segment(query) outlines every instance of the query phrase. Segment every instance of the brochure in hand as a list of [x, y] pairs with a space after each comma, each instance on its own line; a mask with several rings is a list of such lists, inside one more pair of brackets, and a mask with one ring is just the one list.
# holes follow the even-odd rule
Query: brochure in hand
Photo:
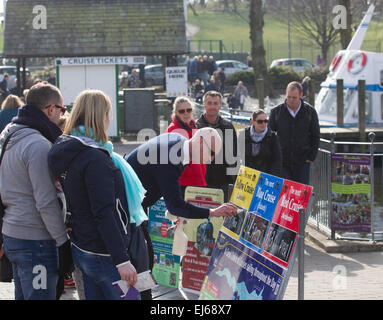
[[155, 288], [158, 285], [153, 276], [150, 270], [137, 274], [137, 282], [135, 286], [129, 286], [127, 281], [121, 280], [114, 282], [113, 285], [120, 294], [121, 298], [124, 300], [136, 300], [141, 292], [146, 290]]

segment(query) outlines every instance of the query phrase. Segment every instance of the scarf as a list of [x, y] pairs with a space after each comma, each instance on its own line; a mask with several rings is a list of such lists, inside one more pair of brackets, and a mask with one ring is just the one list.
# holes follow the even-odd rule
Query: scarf
[[[113, 144], [109, 141], [104, 144], [100, 141], [100, 142], [94, 141], [101, 147], [102, 147], [108, 151], [113, 161], [117, 168], [119, 168], [122, 174], [124, 182], [126, 196], [131, 220], [134, 223], [138, 226], [144, 221], [148, 220], [147, 216], [143, 209], [141, 204], [144, 198], [146, 191], [143, 187], [142, 184], [137, 175], [129, 163], [124, 160], [122, 156], [117, 153], [113, 151]], [[77, 129], [72, 131], [71, 134], [78, 137], [85, 137], [85, 127], [81, 125]]]
[[263, 139], [268, 131], [268, 127], [266, 127], [266, 128], [263, 132], [259, 133], [256, 132], [253, 126], [251, 126], [250, 129], [250, 137], [253, 143], [252, 144], [252, 156], [256, 156], [259, 153], [260, 149], [260, 143]]
[[197, 129], [197, 127], [194, 120], [190, 120], [192, 121], [188, 124], [187, 124], [182, 121], [181, 120], [178, 116], [175, 116], [176, 121], [178, 122], [181, 128], [187, 131], [190, 131], [194, 129]]
[[17, 116], [12, 119], [13, 123], [24, 125], [39, 131], [42, 135], [52, 143], [56, 142], [55, 141], [62, 133], [61, 129], [57, 125], [51, 121], [49, 119], [43, 111], [37, 107], [33, 105], [25, 105], [19, 108]]

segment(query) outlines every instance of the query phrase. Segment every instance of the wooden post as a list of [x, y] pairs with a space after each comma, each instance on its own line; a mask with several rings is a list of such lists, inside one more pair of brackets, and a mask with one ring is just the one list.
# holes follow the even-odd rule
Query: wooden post
[[16, 66], [16, 70], [17, 88], [17, 94], [20, 98], [22, 94], [21, 83], [21, 74], [20, 70], [21, 64], [21, 58], [17, 58]]
[[366, 109], [365, 92], [365, 80], [358, 80], [358, 116], [359, 130], [360, 142], [365, 142], [366, 140], [366, 120], [365, 113]]
[[336, 89], [337, 97], [337, 125], [344, 125], [344, 105], [343, 86], [343, 79], [337, 79], [337, 85]]
[[23, 92], [26, 88], [26, 59], [24, 56], [22, 59], [22, 69], [23, 67], [22, 76], [22, 90]]
[[264, 109], [264, 80], [261, 78], [256, 80], [256, 90], [259, 102], [259, 107], [260, 109]]

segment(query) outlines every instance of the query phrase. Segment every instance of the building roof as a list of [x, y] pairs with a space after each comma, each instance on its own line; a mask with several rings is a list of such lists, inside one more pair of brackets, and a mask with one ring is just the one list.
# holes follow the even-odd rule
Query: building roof
[[[187, 48], [183, 0], [39, 0], [35, 1], [13, 0], [8, 0], [6, 10], [3, 57], [58, 57], [146, 55], [182, 54], [187, 52]], [[45, 20], [47, 29], [43, 29]], [[44, 8], [46, 13], [46, 20], [44, 14]]]

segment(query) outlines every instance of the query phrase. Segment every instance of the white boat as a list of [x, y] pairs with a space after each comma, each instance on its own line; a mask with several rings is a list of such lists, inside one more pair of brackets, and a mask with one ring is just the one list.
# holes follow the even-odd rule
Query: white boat
[[315, 107], [318, 113], [320, 123], [321, 127], [332, 126], [336, 126], [337, 120], [337, 104], [336, 93], [337, 79], [343, 79], [344, 93], [344, 126], [354, 126], [358, 124], [358, 80], [365, 80], [366, 86], [366, 124], [370, 126], [377, 125], [382, 125], [383, 121], [383, 53], [371, 52], [361, 50], [362, 44], [373, 14], [375, 6], [371, 4], [356, 32], [346, 50], [339, 51], [335, 56], [329, 68], [329, 73], [325, 81], [321, 84], [321, 88], [315, 102]]

